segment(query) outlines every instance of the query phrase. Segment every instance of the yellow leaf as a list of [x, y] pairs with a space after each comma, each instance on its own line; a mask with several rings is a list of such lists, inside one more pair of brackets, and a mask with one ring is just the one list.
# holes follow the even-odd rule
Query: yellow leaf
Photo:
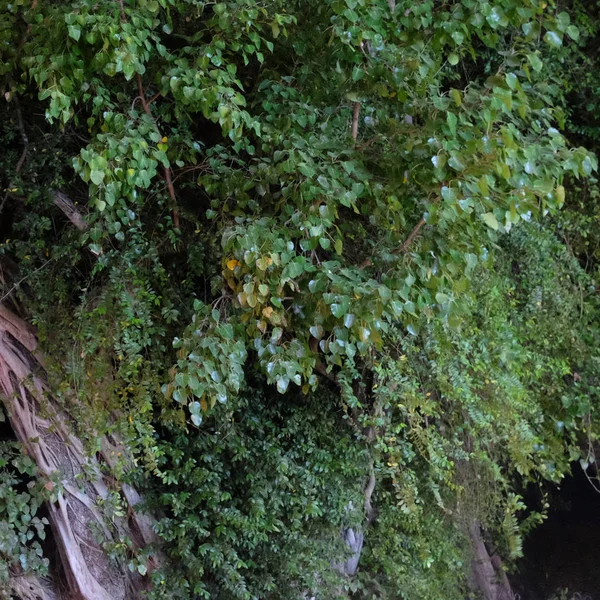
[[168, 138], [169, 137], [165, 136], [163, 138], [162, 136], [161, 142], [164, 143], [162, 144], [167, 143], [168, 139]]
[[265, 307], [264, 309], [263, 307], [262, 313], [266, 318], [270, 319], [273, 312], [273, 308], [271, 307]]
[[228, 269], [233, 271], [236, 267], [240, 265], [240, 263], [238, 260], [234, 259], [229, 259], [226, 264]]

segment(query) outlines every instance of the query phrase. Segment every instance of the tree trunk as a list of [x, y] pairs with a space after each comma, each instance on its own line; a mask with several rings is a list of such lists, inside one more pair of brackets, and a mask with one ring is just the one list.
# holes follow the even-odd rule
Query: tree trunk
[[[11, 577], [9, 585], [7, 600], [61, 600], [61, 598], [57, 593], [54, 588], [53, 582], [49, 580], [45, 580], [31, 575], [20, 575]], [[64, 597], [62, 600], [71, 600]]]
[[115, 497], [115, 490], [108, 487], [110, 483], [101, 473], [99, 460], [111, 465], [111, 452], [117, 449], [118, 441], [102, 438], [100, 457], [87, 457], [82, 442], [71, 433], [69, 416], [49, 392], [44, 375], [43, 362], [37, 348], [37, 340], [31, 326], [0, 303], [0, 396], [6, 407], [13, 430], [27, 452], [35, 461], [43, 477], [48, 479], [48, 488], [52, 490], [53, 482], [57, 482], [56, 501], [48, 503], [49, 518], [66, 576], [71, 598], [82, 600], [129, 600], [139, 597], [139, 592], [148, 585], [147, 578], [131, 573], [125, 565], [110, 559], [103, 548], [103, 542], [116, 542], [129, 538], [133, 543], [134, 551], [155, 541], [151, 519], [132, 510], [141, 499], [136, 491], [125, 485], [120, 491], [120, 498], [127, 506], [128, 517], [108, 520], [102, 513], [97, 500], [108, 500]]
[[514, 600], [514, 596], [506, 574], [503, 570], [500, 558], [496, 555], [490, 556], [482, 537], [480, 524], [476, 521], [471, 526], [470, 535], [474, 553], [472, 568], [474, 583], [478, 590], [482, 593], [484, 600]]

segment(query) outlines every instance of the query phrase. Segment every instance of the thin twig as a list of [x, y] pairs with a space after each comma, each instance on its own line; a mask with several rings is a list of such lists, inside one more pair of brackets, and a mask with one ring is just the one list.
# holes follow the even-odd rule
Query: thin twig
[[[158, 125], [153, 116], [149, 105], [159, 96], [154, 96], [148, 103], [143, 85], [141, 76], [138, 72], [137, 78], [139, 98], [142, 103], [143, 109], [152, 121], [156, 130], [162, 138]], [[173, 204], [173, 223], [178, 229], [180, 225], [176, 196], [169, 167], [164, 167], [164, 175], [170, 197]], [[127, 17], [124, 5], [124, 0], [119, 0], [122, 21], [127, 23]], [[133, 102], [134, 106], [137, 98]]]
[[119, 0], [121, 16], [121, 20], [124, 22], [128, 21], [127, 20], [127, 17], [125, 11], [124, 2], [123, 0]]
[[[32, 27], [33, 23], [29, 23], [24, 36], [23, 37], [19, 45], [17, 52], [17, 56], [19, 56], [21, 51], [23, 48], [31, 32]], [[38, 0], [33, 0], [30, 10], [32, 11], [36, 9], [38, 4]]]
[[420, 230], [426, 223], [425, 219], [421, 218], [420, 220], [411, 232], [406, 240], [400, 248], [394, 252], [396, 253], [401, 253], [406, 252], [418, 234]]
[[147, 103], [149, 106], [160, 97], [161, 93], [159, 90], [149, 101], [148, 99]]
[[360, 106], [361, 106], [360, 102], [354, 102], [353, 107], [353, 113], [351, 133], [355, 144], [357, 139], [358, 133], [358, 127], [360, 111]]
[[379, 139], [381, 138], [381, 134], [378, 134], [373, 137], [362, 144], [356, 148], [359, 153], [367, 148]]
[[[164, 166], [164, 175], [170, 197], [173, 204], [173, 223], [178, 229], [180, 225], [176, 195], [171, 176], [170, 168]], [[156, 122], [153, 117], [148, 101], [147, 101], [141, 75], [137, 74], [137, 78], [139, 97], [145, 112], [152, 120], [155, 128], [160, 135], [160, 131]]]
[[42, 265], [16, 282], [8, 291], [7, 293], [0, 297], [0, 304], [11, 295], [13, 291], [18, 288], [20, 284], [36, 273], [41, 270], [49, 263], [54, 259], [50, 258], [50, 259], [46, 260]]
[[209, 169], [209, 165], [204, 161], [203, 163], [184, 168], [179, 172], [177, 174], [173, 179], [173, 183], [183, 176], [194, 171]]
[[25, 129], [19, 102], [18, 97], [15, 97], [15, 105], [17, 117], [18, 126], [23, 142], [25, 149], [27, 149], [29, 144], [28, 136]]
[[[419, 233], [420, 229], [426, 224], [425, 218], [421, 218], [421, 219], [413, 229], [403, 244], [397, 249], [392, 252], [394, 254], [398, 254], [406, 252], [409, 248]], [[359, 264], [360, 268], [364, 268], [368, 267], [372, 265], [371, 259], [366, 259], [363, 263]]]

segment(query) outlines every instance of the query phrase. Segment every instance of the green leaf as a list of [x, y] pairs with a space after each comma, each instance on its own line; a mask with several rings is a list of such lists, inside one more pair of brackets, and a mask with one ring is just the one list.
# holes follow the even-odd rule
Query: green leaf
[[90, 173], [90, 178], [93, 183], [97, 185], [100, 185], [103, 181], [105, 176], [105, 172], [104, 171], [94, 170], [92, 169]]
[[455, 136], [456, 134], [457, 121], [457, 117], [454, 113], [450, 112], [448, 112], [446, 118], [448, 126], [452, 135]]
[[69, 36], [75, 40], [75, 41], [79, 41], [81, 34], [81, 30], [78, 26], [70, 25], [69, 27], [68, 25], [68, 30]]
[[566, 32], [572, 40], [577, 41], [579, 41], [578, 40], [580, 36], [579, 30], [576, 26], [572, 25], [569, 25], [566, 30]]
[[343, 297], [339, 302], [335, 302], [331, 304], [330, 308], [331, 312], [335, 317], [340, 318], [344, 316], [348, 312], [349, 306], [349, 297]]
[[511, 90], [516, 90], [518, 85], [518, 80], [517, 76], [513, 73], [507, 73], [505, 77], [505, 79], [507, 83]]
[[282, 394], [283, 394], [287, 391], [289, 384], [290, 380], [287, 378], [279, 378], [276, 383], [277, 391]]
[[492, 212], [488, 212], [481, 215], [482, 218], [487, 225], [492, 229], [496, 231], [499, 229], [499, 224], [495, 216]]
[[276, 38], [279, 36], [280, 32], [280, 27], [276, 19], [275, 19], [271, 22], [271, 26], [273, 37]]
[[453, 88], [450, 93], [451, 93], [452, 97], [455, 103], [459, 108], [462, 104], [462, 95], [460, 91], [456, 89]]
[[562, 36], [554, 31], [548, 31], [544, 36], [544, 40], [551, 46], [557, 48], [562, 45]]
[[540, 72], [543, 68], [543, 64], [541, 60], [538, 55], [538, 54], [531, 53], [527, 55], [528, 60], [532, 67], [536, 72]]

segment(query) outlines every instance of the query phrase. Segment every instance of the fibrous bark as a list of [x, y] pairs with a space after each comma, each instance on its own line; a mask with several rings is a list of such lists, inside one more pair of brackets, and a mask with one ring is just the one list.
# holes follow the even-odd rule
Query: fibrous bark
[[475, 520], [471, 527], [470, 534], [474, 555], [472, 566], [472, 572], [475, 585], [480, 592], [482, 593], [484, 600], [514, 600], [515, 596], [512, 590], [506, 574], [502, 568], [501, 559], [496, 555], [490, 555], [482, 537], [480, 524]]
[[31, 575], [18, 575], [20, 576], [11, 577], [8, 590], [10, 600], [70, 600], [65, 598], [61, 598], [55, 591], [52, 581], [41, 578]]
[[0, 303], [0, 396], [6, 407], [13, 430], [29, 455], [35, 460], [42, 477], [47, 478], [50, 488], [56, 484], [56, 501], [48, 503], [49, 518], [72, 597], [83, 600], [130, 600], [138, 597], [142, 588], [146, 587], [145, 578], [133, 574], [122, 564], [110, 559], [103, 548], [103, 542], [109, 543], [129, 538], [138, 549], [155, 542], [151, 519], [132, 510], [141, 500], [136, 491], [126, 485], [120, 488], [121, 499], [129, 506], [127, 519], [111, 519], [110, 524], [100, 509], [98, 500], [105, 501], [116, 493], [110, 488], [111, 481], [101, 474], [100, 463], [111, 464], [111, 457], [121, 450], [118, 440], [102, 438], [100, 456], [87, 456], [82, 443], [72, 432], [68, 415], [47, 389], [42, 358], [39, 353], [35, 334], [30, 325]]

